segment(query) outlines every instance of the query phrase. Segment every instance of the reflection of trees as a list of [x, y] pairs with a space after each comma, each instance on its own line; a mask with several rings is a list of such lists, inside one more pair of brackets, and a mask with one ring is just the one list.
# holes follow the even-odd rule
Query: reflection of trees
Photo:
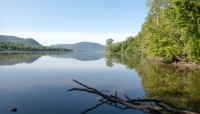
[[142, 83], [143, 87], [147, 94], [146, 93], [146, 97], [150, 98], [155, 97], [161, 97], [171, 101], [182, 106], [187, 107], [191, 107], [200, 109], [200, 90], [199, 92], [200, 86], [199, 84], [200, 80], [200, 72], [198, 71], [176, 71], [176, 69], [171, 68], [164, 65], [153, 64], [149, 64], [147, 69], [146, 70], [146, 75], [140, 73], [139, 75], [142, 77]]
[[106, 65], [107, 67], [111, 67], [115, 65], [111, 62], [107, 60], [106, 61]]
[[14, 65], [20, 63], [31, 63], [35, 61], [42, 56], [46, 55], [55, 54], [64, 54], [64, 52], [37, 52], [32, 51], [28, 52], [0, 52], [0, 66], [3, 65]]
[[131, 69], [135, 69], [138, 73], [142, 80], [142, 84], [147, 98], [162, 98], [178, 105], [178, 106], [189, 107], [196, 109], [200, 109], [200, 83], [199, 85], [200, 79], [200, 71], [194, 70], [178, 70], [174, 67], [170, 65], [159, 63], [151, 62], [141, 57], [134, 55], [130, 56], [126, 55], [107, 55], [107, 59], [113, 62], [114, 62], [126, 65], [127, 68]]
[[[200, 113], [200, 111], [191, 109], [192, 108], [181, 108], [176, 106], [168, 101], [161, 99], [132, 99], [128, 97], [126, 93], [122, 90], [98, 90], [92, 87], [90, 87], [80, 82], [73, 79], [73, 81], [83, 87], [79, 88], [72, 88], [67, 91], [78, 91], [83, 92], [83, 91], [91, 94], [95, 94], [101, 97], [98, 104], [91, 108], [87, 109], [83, 112], [80, 114], [86, 114], [86, 113], [96, 109], [98, 107], [104, 104], [106, 104], [122, 110], [131, 109], [138, 109], [144, 112], [145, 113], [153, 113], [162, 114], [166, 113], [181, 114], [185, 114]], [[120, 92], [122, 94], [124, 95], [124, 98], [118, 96]]]
[[132, 55], [124, 54], [126, 55], [116, 54], [107, 54], [106, 56], [107, 62], [116, 63], [122, 64], [127, 66], [126, 67], [129, 69], [131, 69], [135, 68], [139, 61], [141, 57], [137, 55]]

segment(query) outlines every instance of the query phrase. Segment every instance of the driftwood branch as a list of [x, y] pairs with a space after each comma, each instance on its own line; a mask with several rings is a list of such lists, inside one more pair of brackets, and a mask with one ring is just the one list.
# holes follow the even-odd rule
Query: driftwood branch
[[79, 114], [85, 114], [90, 111], [91, 111], [104, 104], [103, 102], [102, 102], [98, 104], [93, 107], [88, 109], [81, 113]]
[[[104, 104], [107, 104], [123, 110], [128, 109], [138, 109], [144, 111], [142, 112], [150, 111], [148, 112], [159, 113], [169, 113], [188, 114], [196, 114], [200, 113], [199, 111], [197, 111], [190, 109], [184, 108], [180, 108], [176, 106], [169, 102], [162, 99], [130, 99], [123, 90], [98, 90], [94, 88], [88, 86], [73, 79], [74, 82], [80, 85], [85, 88], [73, 88], [67, 91], [82, 91], [90, 93], [95, 94], [102, 97], [102, 99], [98, 101], [100, 102], [100, 103], [93, 107], [81, 113], [82, 114], [84, 114]], [[124, 98], [120, 98], [116, 95], [118, 95], [118, 93], [122, 93], [124, 96]], [[106, 93], [110, 93], [114, 93], [114, 95], [110, 94], [104, 94]]]

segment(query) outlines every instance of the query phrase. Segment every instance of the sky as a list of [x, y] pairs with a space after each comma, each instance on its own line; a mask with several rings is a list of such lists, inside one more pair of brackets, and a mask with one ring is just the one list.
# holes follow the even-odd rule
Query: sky
[[141, 26], [144, 21], [148, 13], [148, 7], [146, 4], [146, 0], [0, 0], [0, 35], [9, 35], [16, 36], [24, 38], [32, 38], [36, 40], [43, 45], [62, 44], [70, 44], [80, 42], [82, 41], [95, 42], [102, 44], [106, 44], [106, 39], [113, 38], [116, 42], [125, 40], [129, 36], [135, 36], [141, 30]]

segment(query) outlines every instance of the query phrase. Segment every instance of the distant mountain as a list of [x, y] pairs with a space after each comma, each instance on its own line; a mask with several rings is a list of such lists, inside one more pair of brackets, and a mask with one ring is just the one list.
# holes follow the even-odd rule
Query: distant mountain
[[17, 43], [30, 45], [41, 46], [43, 46], [35, 40], [31, 38], [28, 38], [26, 39], [13, 36], [0, 35], [0, 42], [6, 42]]
[[93, 51], [104, 52], [105, 48], [105, 46], [98, 43], [88, 42], [78, 42], [80, 43], [70, 44], [63, 44], [51, 45], [50, 47], [58, 48], [62, 48], [71, 49], [75, 51]]

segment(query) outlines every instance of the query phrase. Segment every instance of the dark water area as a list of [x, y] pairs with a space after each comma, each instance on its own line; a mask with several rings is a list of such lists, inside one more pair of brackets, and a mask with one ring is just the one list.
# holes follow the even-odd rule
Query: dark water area
[[[183, 107], [189, 107], [197, 109], [200, 109], [200, 71], [195, 70], [189, 71], [181, 70], [165, 64], [150, 62], [141, 57], [134, 55], [106, 55], [103, 53], [86, 53], [82, 52], [76, 53], [65, 53], [33, 52], [19, 53], [15, 52], [9, 53], [2, 52], [0, 55], [0, 114], [12, 114], [11, 109], [16, 108], [18, 109], [16, 114], [78, 114], [98, 104], [99, 96], [82, 92], [68, 92], [68, 90], [74, 87], [80, 87], [80, 85], [75, 84], [71, 79], [75, 79], [97, 89], [104, 90], [124, 90], [130, 98], [163, 98]], [[143, 113], [141, 110], [121, 110], [105, 104], [87, 113], [89, 114], [124, 114]]]

